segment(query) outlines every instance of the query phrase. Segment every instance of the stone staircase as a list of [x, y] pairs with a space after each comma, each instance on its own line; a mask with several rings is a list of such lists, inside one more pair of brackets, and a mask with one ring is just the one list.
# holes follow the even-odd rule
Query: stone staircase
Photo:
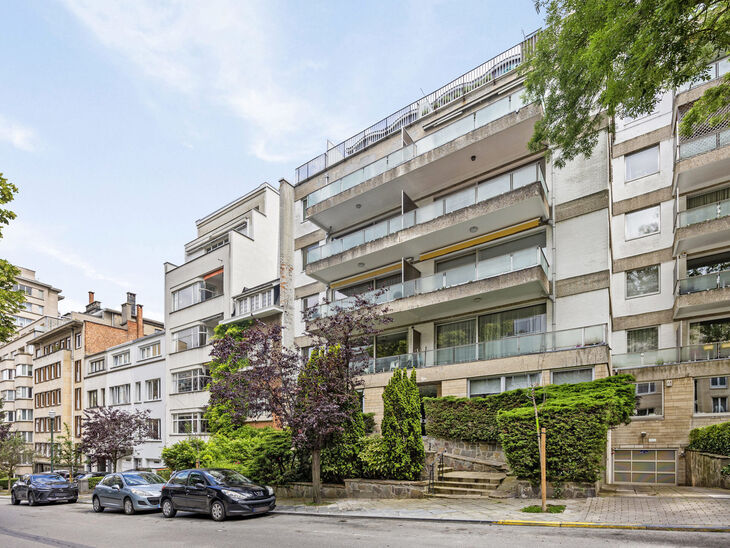
[[446, 498], [481, 497], [490, 496], [499, 486], [506, 474], [498, 472], [455, 471], [450, 468], [444, 468], [444, 473], [442, 479], [435, 481], [432, 496]]

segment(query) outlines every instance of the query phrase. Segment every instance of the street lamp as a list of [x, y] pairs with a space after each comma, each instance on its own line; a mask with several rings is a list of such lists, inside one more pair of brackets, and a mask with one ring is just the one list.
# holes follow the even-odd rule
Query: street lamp
[[54, 410], [49, 410], [49, 418], [51, 419], [50, 423], [51, 443], [51, 474], [54, 470], [54, 420], [56, 414]]

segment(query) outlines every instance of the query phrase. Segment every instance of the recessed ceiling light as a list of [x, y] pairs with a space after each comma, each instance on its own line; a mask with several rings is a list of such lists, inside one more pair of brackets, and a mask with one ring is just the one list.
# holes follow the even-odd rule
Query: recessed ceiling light
[[356, 265], [361, 268], [365, 266], [365, 263], [364, 262], [360, 262]]
[[354, 205], [356, 206], [355, 207], [358, 209], [360, 209], [362, 206], [362, 204], [358, 203]]
[[478, 227], [476, 226], [472, 226], [469, 228], [469, 232], [474, 233], [476, 233], [478, 231]]

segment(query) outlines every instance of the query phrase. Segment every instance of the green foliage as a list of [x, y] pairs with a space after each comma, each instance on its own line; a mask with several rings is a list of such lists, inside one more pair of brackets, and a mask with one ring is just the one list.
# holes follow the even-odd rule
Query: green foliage
[[164, 468], [166, 469], [161, 469], [155, 470], [155, 473], [165, 480], [165, 482], [169, 480], [172, 474], [172, 470], [168, 469], [170, 468]]
[[365, 435], [369, 435], [373, 433], [375, 428], [375, 415], [374, 411], [369, 413], [363, 413], [362, 416], [364, 425]]
[[[21, 273], [19, 269], [6, 260], [0, 258], [0, 343], [8, 341], [17, 329], [13, 315], [19, 311], [25, 301], [25, 294], [14, 287], [16, 283], [16, 276]], [[0, 206], [12, 201], [18, 190], [14, 184], [7, 181], [0, 172]], [[8, 209], [0, 207], [0, 238], [2, 238], [2, 229], [12, 220], [16, 218], [16, 214]]]
[[[564, 505], [557, 505], [547, 504], [547, 513], [561, 513], [565, 510], [566, 506]], [[532, 513], [542, 513], [542, 509], [541, 505], [530, 505], [522, 508], [521, 512]]]
[[366, 434], [365, 429], [364, 416], [359, 408], [355, 408], [350, 419], [344, 426], [344, 432], [330, 443], [328, 447], [322, 450], [321, 457], [321, 473], [323, 482], [338, 483], [347, 478], [356, 478], [361, 476], [361, 465], [358, 456], [362, 450], [363, 443]]
[[730, 476], [730, 464], [725, 466], [721, 469], [721, 475], [724, 476]]
[[364, 438], [359, 458], [363, 477], [373, 479], [386, 479], [390, 477], [391, 468], [390, 457], [387, 451], [382, 437], [378, 436]]
[[196, 464], [196, 457], [202, 456], [202, 453], [206, 446], [206, 441], [196, 438], [189, 438], [178, 442], [168, 447], [164, 447], [161, 454], [164, 465], [174, 471], [183, 469], [194, 468]]
[[260, 434], [257, 438], [258, 443], [251, 458], [247, 464], [245, 474], [255, 482], [267, 484], [284, 485], [293, 481], [301, 480], [307, 468], [308, 463], [303, 462], [301, 455], [292, 449], [291, 433], [287, 430], [277, 430], [271, 428], [260, 430]]
[[33, 452], [20, 434], [11, 432], [9, 436], [0, 442], [0, 469], [11, 478], [15, 475], [15, 469], [24, 462], [32, 461]]
[[[536, 7], [546, 11], [546, 24], [540, 33], [536, 47], [521, 68], [526, 75], [526, 88], [529, 98], [542, 101], [544, 115], [537, 123], [529, 145], [532, 150], [540, 150], [546, 146], [556, 155], [555, 162], [558, 167], [580, 154], [591, 155], [606, 118], [602, 114], [634, 117], [652, 112], [661, 94], [689, 82], [701, 81], [707, 65], [730, 48], [730, 12], [727, 8], [727, 0], [708, 0], [700, 3], [678, 0], [535, 0]], [[703, 120], [717, 109], [718, 99], [707, 101], [704, 95], [692, 108], [698, 110], [697, 120]], [[725, 80], [722, 86], [730, 88], [730, 81]], [[727, 90], [718, 94], [727, 97]]]
[[93, 490], [103, 478], [103, 476], [98, 476], [100, 477], [92, 477], [88, 478], [88, 486], [89, 490]]
[[692, 429], [689, 436], [690, 443], [687, 449], [703, 452], [711, 453], [730, 457], [730, 421], [704, 427]]
[[9, 478], [5, 477], [7, 478], [0, 478], [0, 489], [7, 490], [9, 490], [12, 485], [19, 479], [17, 478]]

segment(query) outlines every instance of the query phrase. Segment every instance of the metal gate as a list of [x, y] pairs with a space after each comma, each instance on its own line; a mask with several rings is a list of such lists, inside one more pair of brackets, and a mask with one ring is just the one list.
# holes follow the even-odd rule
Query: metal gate
[[677, 452], [673, 449], [615, 449], [614, 454], [614, 483], [621, 483], [666, 484], [676, 485], [677, 481], [676, 473], [677, 469]]

